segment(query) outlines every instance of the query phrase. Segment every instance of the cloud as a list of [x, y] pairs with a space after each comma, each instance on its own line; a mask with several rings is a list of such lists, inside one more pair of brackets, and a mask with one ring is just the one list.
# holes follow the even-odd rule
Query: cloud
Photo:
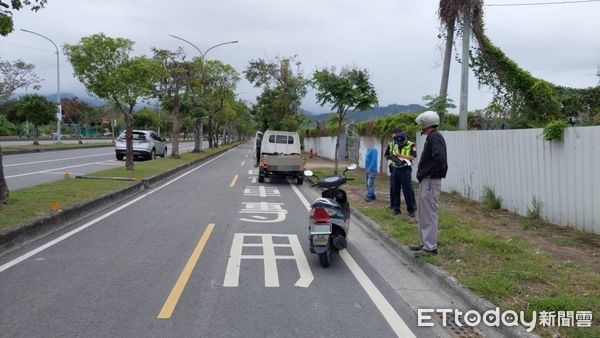
[[[157, 1], [121, 0], [90, 1], [63, 0], [49, 2], [47, 7], [36, 13], [25, 11], [14, 13], [16, 28], [25, 28], [45, 34], [60, 44], [75, 43], [83, 36], [101, 32], [111, 36], [125, 37], [135, 41], [135, 54], [149, 54], [152, 47], [174, 49], [182, 45], [189, 56], [198, 56], [198, 51], [167, 35], [174, 34], [191, 41], [203, 50], [222, 41], [239, 40], [239, 44], [220, 47], [210, 51], [207, 58], [217, 58], [243, 72], [250, 59], [297, 55], [307, 76], [320, 67], [351, 65], [369, 69], [381, 105], [421, 103], [421, 96], [438, 93], [442, 61], [437, 12], [438, 1], [384, 0], [365, 1], [355, 0], [285, 0]], [[596, 85], [597, 79], [593, 75], [600, 60], [600, 46], [598, 36], [600, 21], [596, 19], [600, 2], [579, 5], [515, 7], [485, 7], [486, 30], [493, 42], [522, 67], [533, 74], [562, 85], [584, 87]], [[45, 79], [41, 92], [48, 93], [55, 91], [56, 61], [51, 44], [38, 37], [18, 31], [0, 41], [3, 59], [21, 59], [35, 64], [37, 73]], [[85, 90], [72, 75], [70, 66], [61, 54], [61, 91], [83, 94]], [[491, 97], [487, 89], [478, 89], [476, 79], [470, 77], [469, 109], [484, 107]], [[458, 104], [460, 64], [452, 62], [449, 95]], [[242, 98], [252, 102], [259, 92], [243, 79], [238, 89]], [[315, 104], [314, 95], [308, 95], [303, 104], [307, 110], [327, 111]], [[494, 0], [496, 4], [510, 0]]]

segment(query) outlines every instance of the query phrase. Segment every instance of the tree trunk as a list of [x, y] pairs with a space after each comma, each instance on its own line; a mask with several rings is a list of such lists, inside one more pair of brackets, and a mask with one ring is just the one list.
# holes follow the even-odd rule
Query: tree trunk
[[[447, 26], [447, 33], [443, 65], [441, 83], [439, 97], [445, 100], [447, 99], [447, 94], [449, 77], [450, 65], [452, 56], [453, 36], [454, 38], [455, 19]], [[440, 124], [443, 124], [445, 112], [439, 112], [440, 116]]]
[[220, 127], [219, 123], [215, 123], [213, 133], [214, 140], [214, 144], [215, 148], [219, 147], [219, 133]]
[[130, 109], [130, 112], [125, 114], [126, 126], [126, 154], [125, 152], [126, 160], [126, 170], [130, 171], [134, 171], [134, 165], [133, 142], [133, 120], [132, 109]]
[[194, 128], [194, 147], [193, 152], [196, 153], [200, 152], [202, 149], [202, 137], [203, 139], [202, 132], [202, 119], [203, 118], [199, 117], [195, 119]]
[[463, 13], [463, 31], [462, 44], [461, 85], [461, 89], [459, 111], [459, 130], [467, 130], [468, 97], [468, 87], [469, 65], [469, 48], [471, 25], [470, 8], [467, 12]]
[[39, 145], [39, 138], [38, 129], [37, 125], [34, 124], [33, 126], [34, 138], [33, 145]]
[[9, 194], [9, 190], [6, 181], [3, 170], [2, 157], [2, 149], [0, 144], [0, 203], [4, 204], [8, 203]]
[[335, 152], [334, 156], [335, 162], [334, 171], [334, 175], [337, 175], [338, 173], [338, 166], [339, 158], [338, 160], [339, 144], [339, 139], [342, 127], [342, 119], [339, 119], [336, 136]]
[[173, 107], [173, 133], [171, 137], [173, 143], [171, 146], [171, 157], [174, 158], [179, 158], [179, 134], [181, 130], [181, 117], [179, 113], [179, 107], [177, 106], [178, 107]]
[[208, 136], [209, 148], [213, 148], [213, 124], [211, 115], [209, 115], [208, 120]]

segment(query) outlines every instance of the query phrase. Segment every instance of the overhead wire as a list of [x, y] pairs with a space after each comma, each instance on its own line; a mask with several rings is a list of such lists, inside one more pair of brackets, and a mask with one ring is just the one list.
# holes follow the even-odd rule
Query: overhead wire
[[600, 0], [572, 0], [570, 1], [563, 1], [547, 2], [525, 3], [518, 3], [496, 4], [483, 4], [483, 6], [492, 7], [514, 6], [531, 6], [552, 5], [561, 5], [570, 4], [583, 3], [600, 2]]

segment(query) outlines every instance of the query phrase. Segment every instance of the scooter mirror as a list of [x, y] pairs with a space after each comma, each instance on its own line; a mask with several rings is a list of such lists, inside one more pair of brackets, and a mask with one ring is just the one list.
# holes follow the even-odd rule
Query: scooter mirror
[[349, 164], [347, 168], [349, 170], [355, 170], [357, 167], [358, 166], [354, 163], [350, 164]]
[[309, 177], [313, 176], [315, 174], [310, 170], [305, 170], [304, 172], [304, 176]]

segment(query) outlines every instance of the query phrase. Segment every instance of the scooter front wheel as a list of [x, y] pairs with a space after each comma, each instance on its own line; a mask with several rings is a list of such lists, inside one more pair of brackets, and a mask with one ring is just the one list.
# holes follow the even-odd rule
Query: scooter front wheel
[[325, 268], [329, 267], [331, 263], [331, 253], [332, 251], [330, 247], [328, 247], [326, 251], [323, 253], [319, 254], [319, 260], [321, 265]]

